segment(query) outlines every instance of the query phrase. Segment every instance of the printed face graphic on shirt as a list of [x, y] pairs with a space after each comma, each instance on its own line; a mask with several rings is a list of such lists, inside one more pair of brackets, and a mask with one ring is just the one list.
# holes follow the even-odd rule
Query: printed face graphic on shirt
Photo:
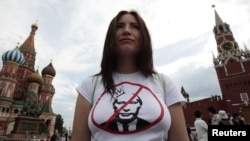
[[[146, 87], [141, 85], [125, 82], [127, 83], [122, 83], [117, 85], [115, 90], [112, 94], [105, 92], [101, 95], [96, 103], [92, 112], [92, 121], [97, 127], [112, 133], [121, 134], [126, 134], [138, 132], [145, 130], [153, 126], [159, 122], [163, 117], [164, 113], [163, 108], [161, 104], [158, 99], [152, 91]], [[144, 103], [148, 103], [145, 105]]]
[[119, 113], [116, 118], [116, 120], [122, 123], [126, 124], [131, 122], [136, 119], [139, 112], [141, 105], [142, 107], [142, 102], [139, 96], [137, 96], [129, 102], [128, 102], [130, 98], [131, 98], [133, 94], [127, 94], [124, 92], [126, 94], [118, 95], [115, 99], [113, 103], [114, 111], [115, 112], [117, 112], [118, 109], [121, 109], [121, 105], [122, 106], [127, 103], [126, 107], [123, 108]]

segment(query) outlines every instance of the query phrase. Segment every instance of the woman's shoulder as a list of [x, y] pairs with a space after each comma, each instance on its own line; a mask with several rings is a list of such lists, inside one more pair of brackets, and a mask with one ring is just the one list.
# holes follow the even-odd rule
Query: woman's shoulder
[[78, 89], [88, 89], [100, 80], [100, 75], [90, 75], [88, 76], [81, 80], [81, 81], [76, 88], [76, 89], [80, 90]]
[[95, 79], [99, 79], [101, 76], [98, 74], [93, 74], [95, 75], [90, 75], [82, 79], [81, 83], [89, 83], [93, 81]]
[[90, 76], [89, 76], [83, 79], [81, 83], [76, 87], [76, 91], [86, 98], [91, 104], [92, 101], [92, 97], [93, 91], [98, 83], [98, 82], [100, 79], [99, 75], [92, 75]]
[[157, 72], [153, 74], [153, 76], [155, 79], [159, 79], [161, 81], [165, 81], [165, 83], [170, 83], [174, 81], [172, 79], [168, 74], [160, 72]]

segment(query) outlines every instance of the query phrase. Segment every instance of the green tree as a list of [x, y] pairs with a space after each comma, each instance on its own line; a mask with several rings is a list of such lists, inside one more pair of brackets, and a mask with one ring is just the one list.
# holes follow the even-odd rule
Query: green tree
[[57, 129], [59, 134], [63, 134], [64, 133], [63, 126], [63, 124], [64, 122], [62, 117], [59, 113], [56, 117], [55, 129]]

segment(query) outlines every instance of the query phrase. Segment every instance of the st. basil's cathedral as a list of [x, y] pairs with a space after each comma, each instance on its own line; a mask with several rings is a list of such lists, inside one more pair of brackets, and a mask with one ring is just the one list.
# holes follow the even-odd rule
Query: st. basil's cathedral
[[55, 93], [55, 89], [52, 83], [53, 79], [56, 74], [56, 72], [51, 62], [49, 62], [47, 66], [43, 68], [40, 76], [39, 70], [34, 68], [35, 64], [36, 55], [34, 39], [38, 27], [39, 26], [35, 23], [31, 25], [31, 30], [30, 34], [24, 42], [23, 44], [5, 52], [2, 55], [3, 66], [0, 72], [0, 135], [7, 135], [12, 131], [15, 120], [16, 117], [21, 114], [25, 106], [25, 101], [29, 95], [29, 101], [36, 101], [40, 108], [41, 109], [36, 109], [42, 111], [39, 116], [47, 126], [49, 133], [53, 134], [56, 117], [56, 114], [54, 114], [51, 106], [53, 97]]

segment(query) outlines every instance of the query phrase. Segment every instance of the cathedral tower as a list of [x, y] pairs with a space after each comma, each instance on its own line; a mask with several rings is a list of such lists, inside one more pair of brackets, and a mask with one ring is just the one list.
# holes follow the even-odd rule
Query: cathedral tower
[[17, 81], [17, 72], [20, 65], [24, 63], [24, 57], [22, 53], [20, 51], [18, 46], [14, 48], [14, 49], [6, 51], [2, 56], [3, 66], [0, 72], [0, 120], [0, 134], [5, 130], [7, 129], [7, 125], [10, 120], [11, 119], [12, 119], [18, 114], [21, 109], [21, 108], [17, 106], [13, 106], [15, 102], [13, 99], [14, 95], [14, 91], [16, 87]]
[[39, 101], [43, 103], [48, 100], [48, 101], [52, 101], [53, 95], [54, 97], [55, 90], [54, 85], [53, 87], [52, 83], [54, 76], [55, 78], [56, 72], [52, 64], [52, 62], [50, 63], [44, 68], [43, 67], [42, 74], [42, 75], [44, 82], [41, 86], [40, 89], [40, 96]]
[[19, 99], [19, 100], [23, 98], [24, 96], [25, 91], [27, 91], [28, 87], [27, 77], [32, 74], [36, 70], [34, 69], [36, 56], [34, 41], [35, 33], [38, 28], [37, 24], [35, 23], [31, 25], [31, 30], [30, 34], [23, 44], [20, 47], [20, 51], [23, 53], [25, 60], [24, 64], [20, 65], [20, 66], [18, 70], [18, 74], [17, 81], [18, 81], [17, 86], [15, 93], [14, 99]]

